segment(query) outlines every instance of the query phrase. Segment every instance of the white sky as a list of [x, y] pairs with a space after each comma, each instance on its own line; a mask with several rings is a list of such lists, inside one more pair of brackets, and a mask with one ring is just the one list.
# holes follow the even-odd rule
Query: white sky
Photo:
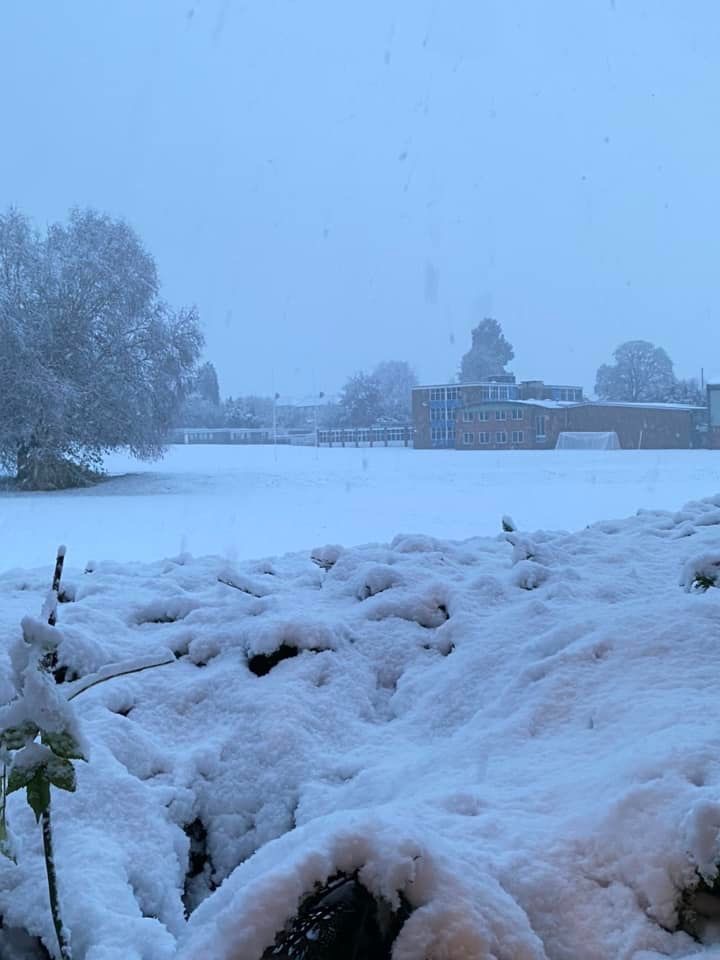
[[485, 314], [497, 317], [515, 348], [517, 376], [593, 386], [595, 370], [624, 338], [651, 338], [669, 351], [681, 376], [718, 366], [720, 106], [720, 5], [711, 0], [388, 0], [121, 0], [7, 1], [0, 12], [0, 60], [4, 129], [0, 158], [0, 205], [16, 204], [40, 223], [62, 217], [72, 204], [95, 206], [130, 219], [157, 258], [169, 301], [198, 304], [223, 393], [336, 391], [348, 374], [384, 359], [408, 359], [424, 381], [440, 381], [455, 373], [472, 325]]

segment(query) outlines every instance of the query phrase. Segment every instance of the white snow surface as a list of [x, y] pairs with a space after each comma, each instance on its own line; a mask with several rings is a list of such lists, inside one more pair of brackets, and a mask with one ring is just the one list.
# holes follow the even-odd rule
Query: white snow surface
[[80, 565], [89, 560], [147, 561], [188, 551], [195, 555], [215, 554], [242, 561], [328, 543], [388, 542], [400, 531], [420, 531], [433, 536], [462, 539], [470, 535], [494, 535], [501, 516], [509, 511], [524, 529], [577, 529], [600, 518], [628, 516], [641, 508], [666, 508], [720, 489], [720, 459], [715, 451], [424, 451], [402, 448], [324, 448], [192, 445], [171, 447], [165, 460], [147, 465], [120, 454], [107, 459], [111, 480], [91, 488], [55, 493], [0, 495], [0, 541], [6, 546], [2, 566], [32, 567], [45, 564], [60, 542], [67, 543], [70, 562]]
[[[336, 872], [357, 870], [368, 889], [396, 904], [401, 892], [414, 909], [395, 943], [394, 960], [644, 960], [720, 956], [720, 940], [709, 923], [704, 944], [677, 930], [681, 891], [716, 875], [720, 852], [720, 727], [718, 721], [720, 589], [688, 590], [688, 571], [704, 569], [720, 547], [720, 496], [688, 503], [680, 512], [644, 511], [629, 519], [598, 522], [576, 533], [520, 531], [455, 541], [418, 534], [397, 535], [390, 543], [354, 547], [318, 544], [274, 559], [244, 562], [185, 554], [150, 563], [98, 562], [85, 574], [69, 535], [65, 582], [72, 600], [58, 607], [61, 662], [80, 678], [122, 661], [177, 655], [174, 663], [91, 687], [72, 701], [91, 751], [89, 763], [77, 763], [78, 793], [53, 792], [56, 858], [66, 918], [77, 960], [258, 960], [307, 893]], [[8, 815], [18, 862], [0, 861], [0, 916], [52, 944], [38, 829], [22, 795], [12, 795]], [[2, 651], [18, 640], [22, 616], [40, 609], [53, 568], [45, 567], [0, 575]], [[199, 818], [207, 829], [214, 893], [201, 875], [191, 886], [192, 914], [186, 922], [182, 897], [190, 843], [182, 828]], [[301, 652], [258, 677], [247, 668], [251, 657], [276, 651], [284, 644]], [[12, 695], [12, 667], [6, 651], [0, 659], [0, 703]]]

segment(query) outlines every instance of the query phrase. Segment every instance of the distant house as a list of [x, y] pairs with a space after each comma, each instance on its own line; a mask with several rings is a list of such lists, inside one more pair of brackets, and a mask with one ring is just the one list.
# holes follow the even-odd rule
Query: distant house
[[[552, 385], [537, 380], [517, 382], [509, 375], [477, 383], [441, 384], [416, 387], [413, 391], [414, 446], [419, 449], [446, 448], [472, 450], [555, 449], [560, 433], [616, 433], [621, 447], [625, 449], [687, 448], [704, 445], [701, 427], [706, 415], [705, 408], [679, 404], [647, 404], [596, 402], [586, 400], [580, 386]], [[720, 387], [718, 387], [718, 442], [720, 447]]]

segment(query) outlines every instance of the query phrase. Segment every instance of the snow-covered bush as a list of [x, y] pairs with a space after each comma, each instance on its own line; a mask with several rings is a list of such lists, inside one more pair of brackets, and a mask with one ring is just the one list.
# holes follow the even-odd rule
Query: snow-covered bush
[[717, 586], [720, 575], [720, 552], [702, 554], [689, 560], [684, 566], [680, 582], [681, 586], [688, 592], [704, 592], [710, 588]]

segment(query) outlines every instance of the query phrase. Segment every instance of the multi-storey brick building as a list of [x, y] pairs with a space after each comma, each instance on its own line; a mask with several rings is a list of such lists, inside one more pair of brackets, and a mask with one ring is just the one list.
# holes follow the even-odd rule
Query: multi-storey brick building
[[509, 375], [483, 382], [421, 386], [414, 389], [412, 398], [415, 447], [421, 449], [442, 448], [498, 450], [519, 449], [554, 449], [561, 433], [616, 433], [621, 447], [628, 449], [686, 448], [704, 445], [698, 428], [706, 415], [705, 408], [676, 404], [644, 404], [591, 402], [584, 399], [581, 386], [549, 385], [541, 381], [525, 381], [518, 383]]
[[527, 381], [516, 383], [514, 377], [508, 375], [477, 383], [443, 384], [417, 387], [413, 390], [412, 403], [416, 448], [513, 449], [553, 448], [558, 437], [550, 414], [570, 403], [580, 402], [583, 398], [582, 388], [577, 386], [546, 385], [543, 381]]

